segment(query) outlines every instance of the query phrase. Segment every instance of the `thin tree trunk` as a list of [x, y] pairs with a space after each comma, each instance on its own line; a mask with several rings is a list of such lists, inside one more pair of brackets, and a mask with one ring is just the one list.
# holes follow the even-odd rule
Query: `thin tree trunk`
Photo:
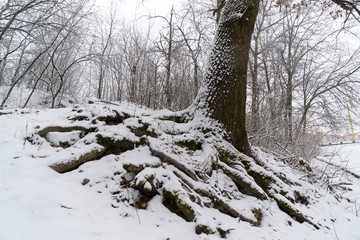
[[289, 72], [286, 86], [287, 89], [286, 90], [285, 110], [286, 128], [286, 136], [289, 142], [292, 142], [293, 138], [293, 116], [292, 118], [293, 105], [292, 100], [293, 102], [293, 83], [292, 76]]
[[255, 44], [253, 52], [253, 60], [251, 72], [251, 78], [252, 82], [251, 86], [252, 88], [251, 103], [251, 127], [254, 132], [258, 131], [260, 128], [259, 104], [259, 96], [260, 92], [258, 80], [258, 69], [259, 65], [258, 61], [259, 47], [259, 35], [257, 35], [255, 39]]
[[170, 28], [168, 44], [169, 44], [167, 51], [166, 58], [166, 71], [165, 90], [166, 102], [166, 106], [171, 109], [172, 101], [172, 95], [171, 76], [172, 59], [173, 51], [173, 30], [174, 32], [173, 25], [173, 21], [174, 9], [172, 9], [170, 14], [169, 27]]

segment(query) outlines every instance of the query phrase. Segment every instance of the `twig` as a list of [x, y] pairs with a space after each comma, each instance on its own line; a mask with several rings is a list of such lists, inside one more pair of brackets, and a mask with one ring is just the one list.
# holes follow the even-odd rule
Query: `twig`
[[337, 234], [334, 222], [332, 222], [333, 228], [335, 235], [336, 239], [339, 240], [340, 240]]
[[[139, 224], [141, 224], [141, 220], [139, 215], [137, 207], [135, 207], [136, 214], [138, 218]], [[130, 200], [130, 196], [129, 187], [127, 184], [126, 188], [128, 196], [129, 201]], [[133, 198], [132, 196], [131, 198]]]
[[135, 210], [138, 218], [139, 224], [141, 224], [141, 220], [139, 215], [137, 207], [135, 207]]
[[6, 190], [6, 181], [4, 172], [2, 169], [3, 181], [4, 190]]
[[28, 131], [28, 121], [26, 122], [25, 135], [23, 145], [23, 149], [25, 149], [25, 147], [27, 140], [27, 136], [26, 138]]
[[317, 160], [318, 160], [332, 166], [337, 168], [349, 174], [358, 179], [360, 179], [360, 175], [357, 174], [343, 167], [333, 163], [329, 162], [326, 161], [320, 158], [317, 158]]
[[102, 100], [99, 101], [99, 102], [112, 105], [119, 106], [121, 105], [113, 102]]

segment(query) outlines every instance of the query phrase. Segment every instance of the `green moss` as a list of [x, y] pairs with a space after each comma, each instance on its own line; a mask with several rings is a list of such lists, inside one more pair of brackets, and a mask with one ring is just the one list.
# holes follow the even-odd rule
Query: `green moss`
[[267, 196], [261, 192], [260, 192], [249, 183], [248, 182], [243, 180], [241, 176], [239, 176], [237, 170], [226, 167], [226, 164], [224, 167], [224, 164], [220, 164], [219, 166], [227, 176], [231, 178], [234, 183], [236, 184], [239, 191], [245, 194], [251, 195], [263, 200], [267, 199]]
[[297, 221], [301, 223], [306, 222], [307, 222], [307, 219], [299, 212], [289, 204], [283, 200], [275, 199], [280, 209], [286, 213], [290, 216], [292, 217]]
[[155, 176], [154, 175], [150, 175], [146, 177], [146, 180], [151, 183], [153, 183], [153, 182], [155, 178]]
[[125, 163], [124, 165], [123, 163], [123, 168], [128, 172], [132, 172], [137, 173], [141, 172], [144, 168], [144, 166], [132, 164], [130, 163]]
[[175, 144], [183, 148], [188, 148], [186, 149], [194, 151], [198, 150], [201, 150], [202, 148], [202, 143], [197, 141], [194, 139], [186, 139], [188, 140], [180, 141], [176, 142]]
[[158, 194], [157, 190], [156, 189], [152, 183], [153, 182], [149, 182], [149, 183], [151, 186], [151, 188], [146, 188], [144, 187], [146, 183], [144, 185], [142, 188], [141, 192], [142, 192], [144, 196], [151, 197], [151, 198]]
[[146, 209], [150, 200], [153, 198], [145, 195], [141, 195], [143, 196], [140, 196], [134, 204], [136, 208], [141, 209]]
[[[124, 163], [123, 166], [124, 169], [128, 172], [138, 173], [145, 169], [146, 168], [156, 168], [160, 166], [160, 163], [154, 164], [138, 164], [128, 163]], [[152, 179], [147, 181], [151, 182], [155, 178], [152, 176], [151, 175]]]
[[102, 121], [106, 123], [106, 125], [117, 125], [121, 123], [128, 117], [123, 114], [120, 114], [118, 111], [114, 110], [112, 111], [115, 113], [115, 117], [114, 115], [100, 116], [97, 119], [97, 120]]
[[100, 134], [97, 134], [96, 137], [97, 143], [101, 145], [107, 149], [107, 154], [119, 154], [126, 151], [131, 150], [138, 146], [138, 143], [125, 138], [121, 139], [122, 140], [117, 140], [113, 138], [109, 137], [105, 137]]
[[229, 152], [223, 149], [217, 149], [219, 158], [221, 161], [227, 162], [229, 158], [230, 154]]
[[279, 192], [282, 196], [286, 197], [288, 193], [287, 191], [282, 190]]
[[219, 160], [227, 164], [228, 166], [233, 167], [238, 164], [238, 166], [240, 162], [246, 170], [250, 170], [251, 166], [251, 165], [250, 161], [243, 158], [235, 153], [230, 152], [230, 151], [219, 148], [217, 148]]
[[275, 173], [278, 178], [279, 178], [285, 183], [289, 185], [294, 185], [296, 184], [292, 182], [280, 173], [281, 174], [277, 174]]
[[251, 166], [251, 165], [250, 161], [243, 159], [240, 160], [244, 167], [247, 171], [250, 170]]
[[132, 184], [131, 187], [140, 191], [141, 195], [149, 198], [153, 198], [154, 196], [159, 194], [156, 187], [154, 186], [153, 181], [155, 177], [153, 176], [155, 175], [148, 175], [150, 176], [146, 176], [144, 180], [140, 181], [136, 181], [136, 183]]
[[255, 182], [266, 192], [268, 193], [271, 188], [271, 185], [276, 182], [273, 178], [269, 176], [265, 176], [262, 174], [255, 171], [253, 171], [249, 170], [248, 172], [250, 176], [254, 178]]
[[177, 197], [176, 193], [169, 191], [165, 189], [163, 189], [163, 195], [164, 199], [169, 200], [173, 202], [174, 202], [178, 199], [178, 195]]
[[252, 208], [252, 213], [253, 213], [256, 220], [256, 223], [252, 224], [255, 226], [260, 226], [263, 216], [262, 210], [259, 208], [254, 208], [253, 210]]
[[195, 233], [199, 235], [203, 233], [207, 235], [214, 234], [215, 232], [211, 230], [211, 228], [203, 224], [197, 224], [195, 228]]
[[289, 195], [287, 191], [281, 190], [279, 191], [281, 192], [277, 192], [283, 196], [289, 201], [293, 204], [295, 203], [295, 200], [293, 198], [289, 197]]
[[217, 148], [219, 160], [222, 162], [226, 163], [228, 166], [232, 167], [234, 166], [234, 162], [232, 160], [234, 156], [231, 155], [230, 152], [220, 148]]
[[154, 131], [153, 129], [149, 130], [150, 125], [148, 123], [144, 123], [139, 127], [129, 127], [131, 132], [133, 132], [136, 136], [140, 137], [145, 136], [149, 136], [155, 138], [159, 137], [158, 136]]
[[279, 199], [275, 199], [280, 209], [286, 213], [294, 219], [300, 223], [304, 223], [305, 222], [311, 225], [316, 229], [320, 229], [319, 227], [308, 219], [297, 210], [288, 203], [284, 201]]
[[163, 196], [165, 201], [164, 204], [169, 210], [177, 214], [183, 218], [187, 221], [193, 221], [195, 218], [195, 212], [190, 205], [189, 205], [181, 200], [176, 192], [169, 191], [165, 189], [163, 189]]
[[176, 204], [180, 211], [184, 214], [185, 218], [185, 220], [189, 221], [193, 221], [195, 218], [195, 213], [191, 206], [183, 202], [182, 200], [178, 199], [178, 201], [176, 201]]

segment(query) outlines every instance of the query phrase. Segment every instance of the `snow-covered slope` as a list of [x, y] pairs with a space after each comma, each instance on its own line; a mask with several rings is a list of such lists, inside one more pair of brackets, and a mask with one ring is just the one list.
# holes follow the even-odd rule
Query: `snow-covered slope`
[[[51, 97], [50, 93], [38, 90], [35, 90], [32, 95], [32, 90], [27, 88], [23, 86], [19, 86], [14, 88], [11, 93], [4, 106], [4, 109], [22, 108], [28, 99], [31, 94], [31, 97], [26, 106], [26, 108], [49, 108], [51, 105]], [[9, 90], [9, 87], [0, 86], [0, 104], [6, 96]], [[61, 103], [61, 105], [70, 106], [69, 100], [73, 102], [75, 101], [67, 96], [63, 96]], [[59, 104], [59, 97], [55, 103], [55, 105]]]
[[360, 176], [360, 142], [355, 142], [357, 143], [350, 143], [331, 146], [322, 147], [322, 155], [326, 160], [330, 160], [330, 162], [347, 169], [352, 172]]
[[[169, 239], [173, 240], [192, 239], [221, 239], [219, 234], [195, 234], [195, 223], [186, 221], [182, 218], [170, 212], [161, 202], [160, 196], [155, 196], [149, 203], [146, 210], [137, 209], [132, 206], [132, 198], [136, 198], [136, 193], [129, 188], [120, 187], [120, 180], [117, 174], [123, 167], [124, 162], [144, 161], [157, 163], [158, 159], [152, 155], [146, 146], [140, 146], [119, 155], [111, 154], [96, 161], [87, 162], [75, 170], [61, 174], [54, 171], [48, 166], [93, 147], [91, 144], [78, 146], [78, 152], [72, 148], [72, 152], [50, 145], [47, 141], [40, 144], [31, 144], [25, 139], [45, 126], [68, 126], [70, 117], [76, 116], [73, 107], [53, 110], [6, 110], [12, 114], [0, 114], [0, 240], [11, 240], [31, 239], [36, 240], [47, 240], [118, 239]], [[360, 218], [356, 216], [360, 203], [360, 180], [350, 175], [343, 175], [352, 185], [345, 185], [354, 191], [345, 191], [342, 197], [339, 190], [329, 191], [319, 178], [312, 176], [314, 186], [307, 179], [306, 173], [292, 169], [281, 162], [277, 162], [272, 156], [259, 152], [259, 156], [275, 172], [281, 172], [295, 182], [301, 182], [301, 191], [306, 193], [310, 204], [297, 206], [310, 217], [314, 223], [320, 226], [319, 230], [306, 223], [300, 224], [281, 211], [273, 201], [256, 202], [256, 198], [248, 197], [232, 204], [238, 204], [237, 209], [245, 209], [249, 206], [256, 205], [263, 211], [261, 226], [257, 227], [222, 214], [217, 210], [203, 207], [199, 220], [215, 228], [219, 226], [228, 230], [227, 238], [236, 240], [265, 239], [328, 239], [355, 240], [360, 238]], [[157, 113], [127, 105], [117, 106], [97, 103], [81, 107], [81, 115], [101, 115], [106, 111], [114, 109], [133, 115], [143, 115], [149, 122]], [[77, 140], [76, 133], [70, 136], [58, 135], [48, 136], [49, 142], [60, 143], [64, 138]], [[126, 134], [124, 129], [107, 127], [108, 134]], [[324, 161], [315, 161], [317, 174], [325, 169]], [[117, 201], [118, 194], [124, 194], [128, 201], [122, 202]], [[225, 187], [226, 179], [218, 178], [217, 182]]]

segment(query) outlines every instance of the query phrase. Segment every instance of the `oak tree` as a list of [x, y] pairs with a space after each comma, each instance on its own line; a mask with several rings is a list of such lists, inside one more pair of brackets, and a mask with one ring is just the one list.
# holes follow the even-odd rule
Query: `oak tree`
[[209, 60], [209, 65], [204, 80], [202, 89], [200, 90], [197, 102], [197, 109], [205, 115], [218, 121], [226, 130], [231, 143], [240, 151], [247, 155], [251, 155], [251, 149], [248, 141], [246, 129], [246, 97], [247, 75], [251, 38], [259, 7], [259, 0], [245, 0], [241, 1], [229, 0], [225, 2], [223, 11], [220, 17], [214, 44]]

